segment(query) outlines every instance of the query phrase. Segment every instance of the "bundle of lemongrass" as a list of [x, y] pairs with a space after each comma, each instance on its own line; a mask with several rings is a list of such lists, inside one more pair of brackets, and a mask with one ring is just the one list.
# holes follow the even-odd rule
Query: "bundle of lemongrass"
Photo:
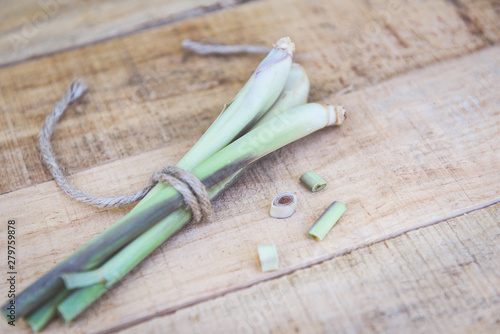
[[[199, 140], [176, 166], [192, 173], [206, 186], [211, 201], [236, 179], [251, 163], [285, 145], [327, 126], [341, 124], [344, 119], [344, 108], [313, 103], [306, 104], [309, 90], [309, 80], [302, 66], [292, 63], [294, 45], [289, 38], [281, 38], [234, 99], [226, 105], [219, 116]], [[58, 315], [66, 322], [71, 321], [173, 234], [192, 219], [191, 210], [186, 207], [180, 194], [170, 186], [158, 183], [130, 213], [52, 269], [16, 297], [16, 318], [24, 318], [36, 332]], [[8, 320], [10, 300], [2, 309]]]

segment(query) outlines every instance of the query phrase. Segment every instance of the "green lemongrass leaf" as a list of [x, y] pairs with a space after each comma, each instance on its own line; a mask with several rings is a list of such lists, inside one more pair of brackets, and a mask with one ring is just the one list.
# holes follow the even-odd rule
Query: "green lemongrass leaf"
[[65, 273], [61, 275], [62, 280], [63, 279], [66, 289], [70, 290], [100, 283], [106, 283], [106, 278], [102, 274], [99, 269], [85, 272], [81, 272]]

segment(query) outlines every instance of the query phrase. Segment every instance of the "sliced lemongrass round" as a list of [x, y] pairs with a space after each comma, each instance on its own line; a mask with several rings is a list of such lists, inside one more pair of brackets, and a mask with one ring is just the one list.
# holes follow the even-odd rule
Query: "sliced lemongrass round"
[[276, 247], [274, 244], [270, 244], [266, 245], [258, 245], [258, 253], [262, 271], [265, 272], [279, 269], [279, 260]]
[[346, 210], [346, 205], [338, 201], [334, 201], [319, 218], [314, 224], [308, 231], [307, 234], [309, 237], [319, 241], [323, 240], [327, 234], [335, 225]]
[[316, 173], [317, 172], [311, 171], [309, 171], [305, 173], [300, 177], [300, 180], [307, 188], [313, 192], [317, 192], [322, 190], [327, 187], [327, 182]]
[[294, 194], [290, 193], [282, 193], [274, 198], [271, 204], [270, 215], [275, 218], [287, 218], [291, 216], [295, 211], [297, 204], [297, 198]]

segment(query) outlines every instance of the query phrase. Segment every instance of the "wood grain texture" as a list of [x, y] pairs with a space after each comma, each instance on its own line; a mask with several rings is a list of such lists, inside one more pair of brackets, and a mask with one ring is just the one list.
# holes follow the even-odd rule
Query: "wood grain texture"
[[480, 36], [491, 44], [499, 42], [500, 24], [498, 17], [500, 14], [500, 3], [498, 0], [484, 1], [474, 1], [452, 0], [448, 1], [454, 6], [457, 13], [464, 22], [472, 34]]
[[[91, 88], [80, 104], [63, 119], [54, 138], [55, 151], [61, 156], [61, 163], [73, 172], [143, 152], [198, 138], [219, 113], [221, 106], [233, 97], [259, 62], [261, 56], [235, 57], [200, 57], [183, 53], [180, 48], [180, 40], [209, 38], [228, 43], [269, 44], [282, 36], [290, 35], [298, 45], [298, 59], [306, 68], [312, 80], [311, 101], [318, 101], [351, 84], [360, 88], [437, 61], [463, 55], [489, 45], [487, 37], [472, 32], [452, 3], [444, 1], [396, 1], [391, 7], [384, 1], [319, 1], [282, 0], [277, 2], [265, 1], [254, 2], [202, 17], [155, 29], [0, 69], [0, 166], [0, 194], [47, 181], [50, 177], [41, 165], [35, 147], [35, 139], [44, 119], [69, 83], [76, 77], [88, 78]], [[477, 12], [478, 17], [497, 17], [494, 9], [484, 5], [485, 13]], [[462, 1], [472, 8], [485, 1]]]
[[362, 248], [351, 253], [267, 282], [180, 310], [172, 314], [129, 328], [121, 333], [215, 333], [223, 330], [227, 333], [483, 333], [498, 333], [500, 329], [500, 270], [499, 248], [500, 228], [500, 203], [487, 208]]
[[144, 0], [140, 1], [128, 0], [89, 0], [85, 1], [81, 0], [72, 1], [68, 0], [24, 0], [8, 1], [0, 1], [2, 9], [0, 13], [0, 67], [21, 61], [54, 53], [130, 33], [136, 31], [196, 16], [219, 9], [235, 5], [244, 1], [240, 0], [185, 0], [181, 1], [173, 0]]
[[[188, 228], [161, 247], [122, 282], [71, 325], [63, 326], [55, 322], [50, 328], [55, 332], [84, 332], [116, 328], [188, 305], [323, 261], [360, 247], [479, 208], [499, 200], [500, 138], [500, 110], [497, 97], [499, 86], [500, 47], [492, 47], [484, 51], [429, 67], [344, 96], [325, 100], [334, 104], [343, 103], [349, 111], [348, 121], [340, 128], [323, 130], [278, 151], [255, 166], [217, 202], [211, 223]], [[123, 215], [124, 210], [104, 211], [88, 207], [69, 199], [50, 181], [0, 196], [0, 210], [7, 218], [19, 220], [19, 289], [26, 286], [55, 263], [61, 260]], [[182, 144], [150, 151], [75, 174], [76, 180], [97, 191], [119, 192], [145, 181], [157, 161], [173, 159], [193, 143], [186, 140]], [[306, 238], [305, 231], [333, 199], [347, 203], [348, 210], [333, 233], [320, 243]], [[293, 191], [300, 197], [297, 212], [289, 219], [277, 221], [268, 216], [269, 203], [274, 196], [283, 191]], [[281, 269], [277, 272], [262, 274], [259, 269], [255, 251], [257, 244], [277, 243], [281, 258]], [[317, 194], [310, 193], [297, 182], [300, 174], [313, 168], [330, 183], [329, 188]], [[5, 241], [1, 239], [0, 250], [5, 248]], [[5, 233], [5, 226], [1, 225], [0, 234]]]

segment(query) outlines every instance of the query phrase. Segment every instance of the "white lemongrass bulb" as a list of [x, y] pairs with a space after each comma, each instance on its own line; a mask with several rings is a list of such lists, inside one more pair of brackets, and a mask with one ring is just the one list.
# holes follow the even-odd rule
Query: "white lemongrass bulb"
[[304, 67], [297, 63], [293, 63], [283, 90], [277, 100], [271, 107], [259, 120], [253, 127], [254, 128], [265, 123], [274, 117], [294, 107], [307, 103], [310, 86], [310, 82]]

